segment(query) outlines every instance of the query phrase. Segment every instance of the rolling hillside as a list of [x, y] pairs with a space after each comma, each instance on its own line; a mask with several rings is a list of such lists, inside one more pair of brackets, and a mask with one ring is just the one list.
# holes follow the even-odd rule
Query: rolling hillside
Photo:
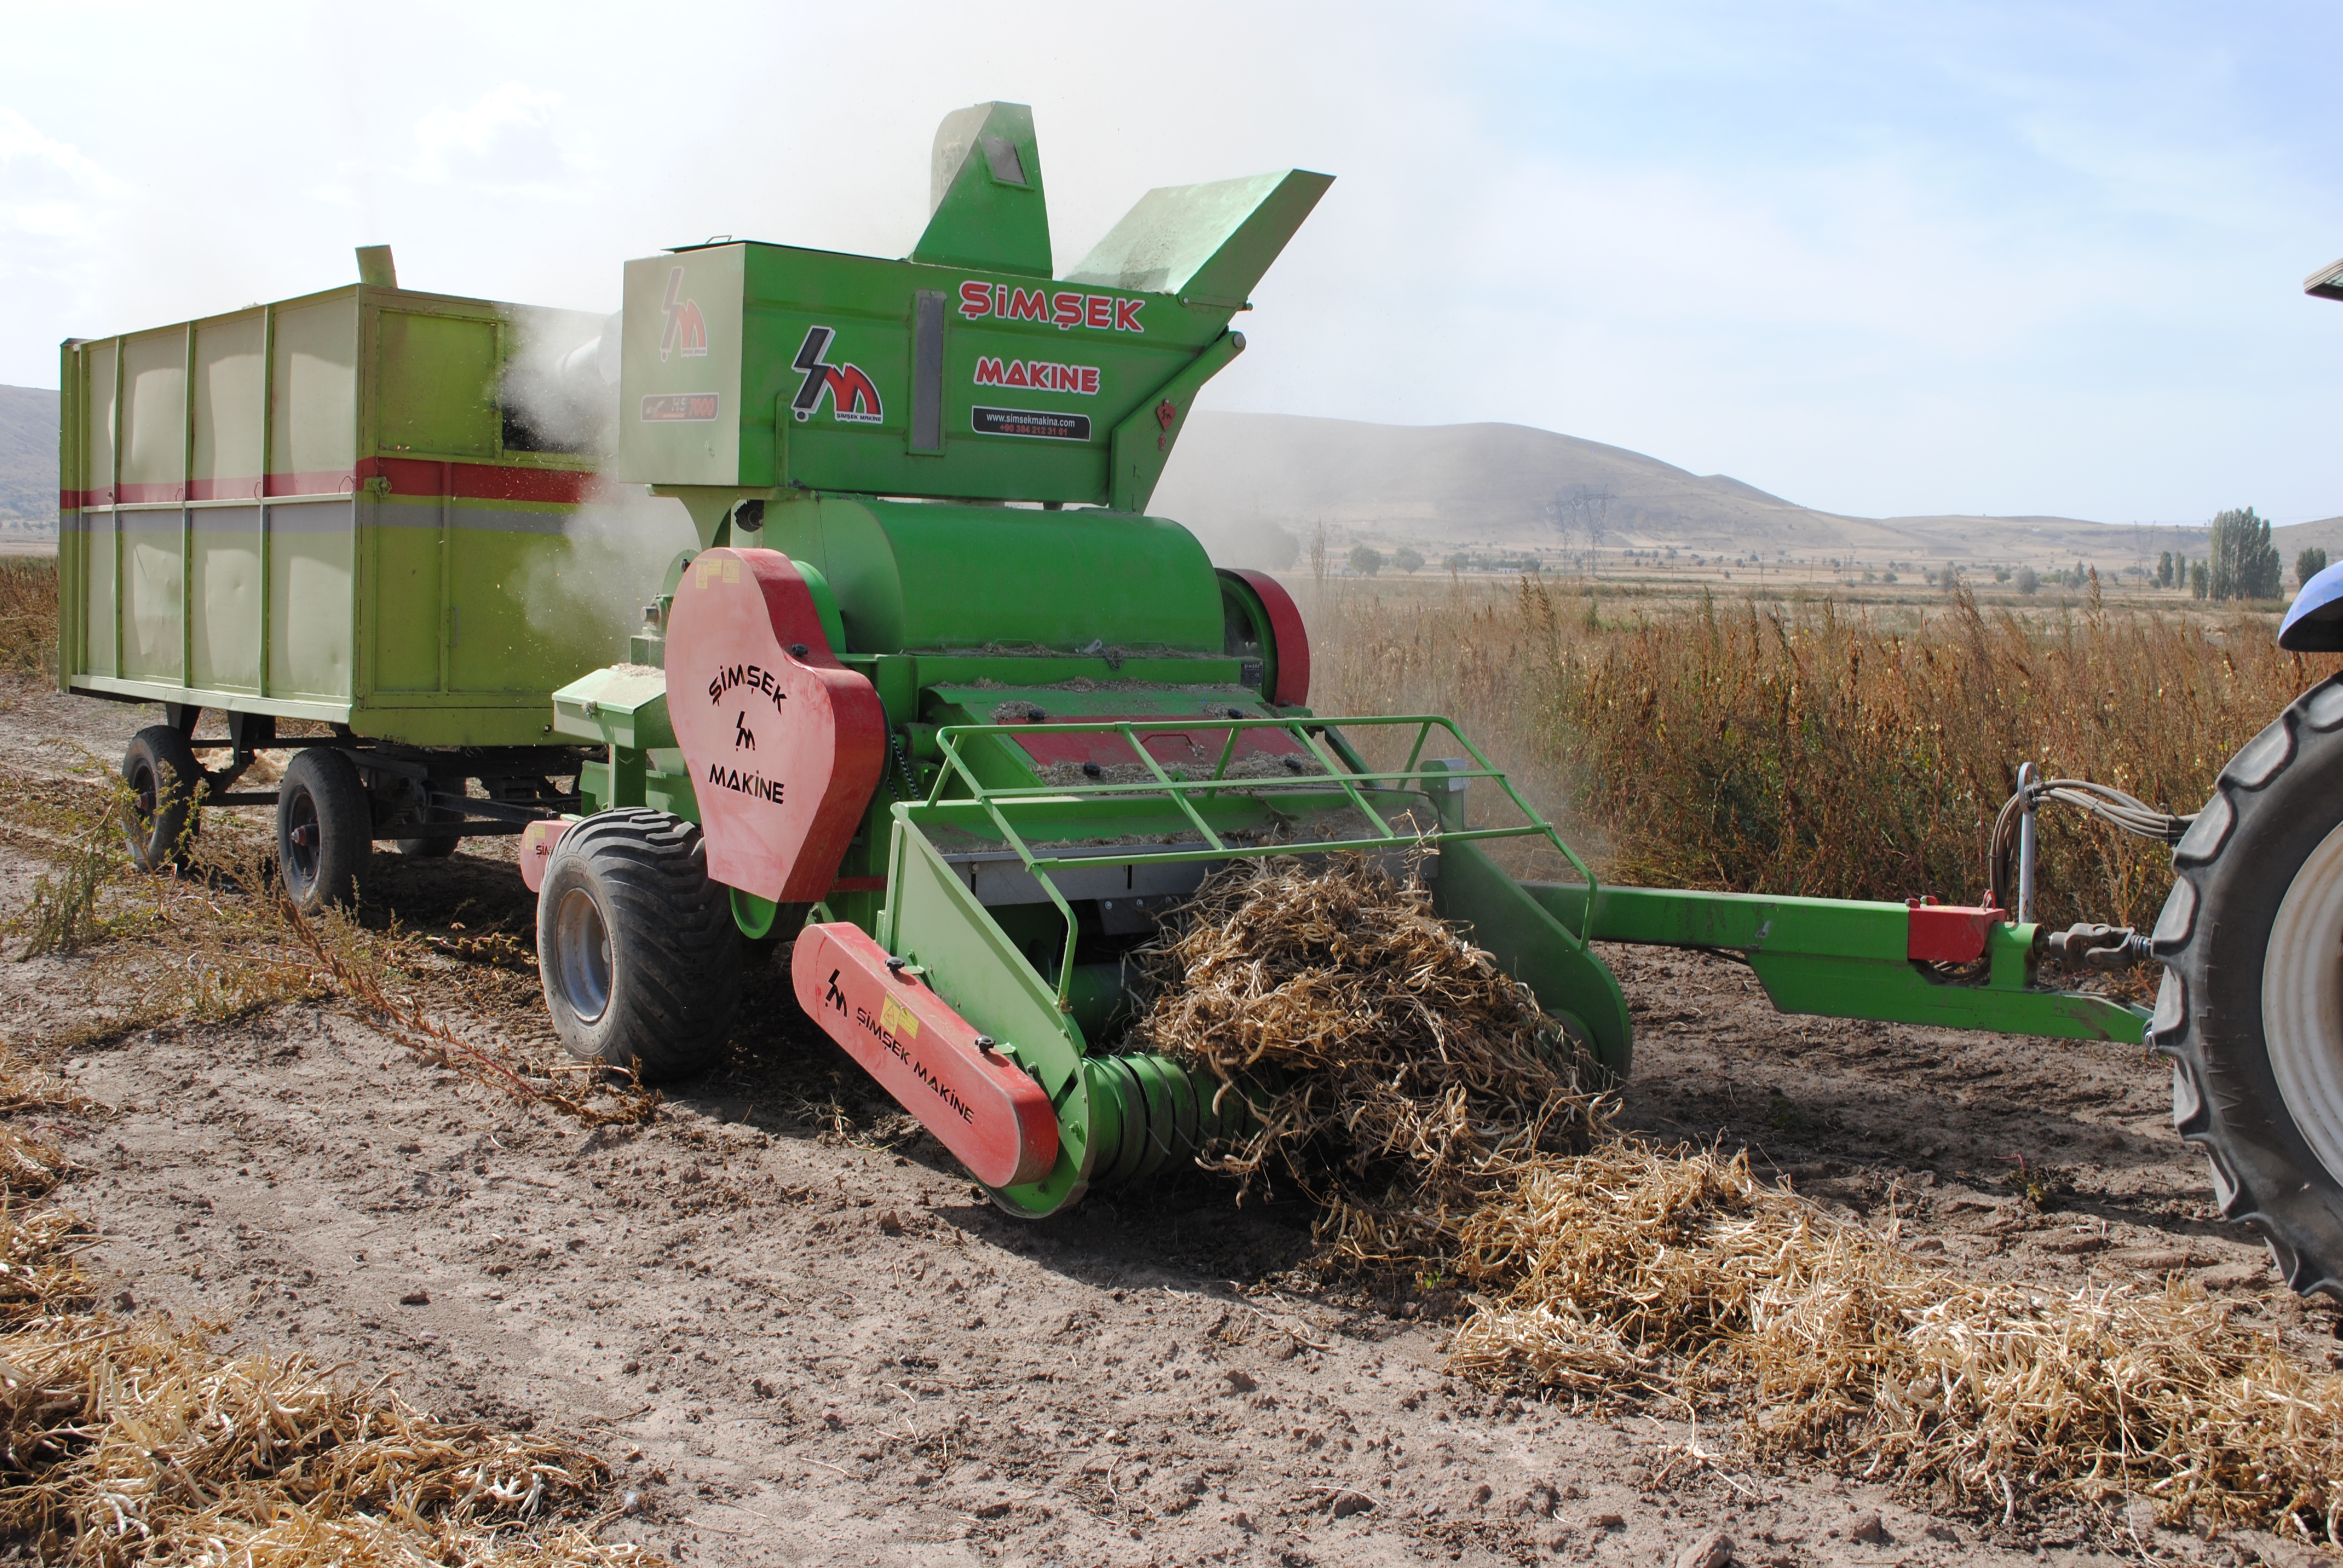
[[[1337, 538], [1440, 549], [1560, 546], [1563, 537], [1554, 519], [1575, 496], [1609, 495], [1603, 517], [1606, 548], [1666, 548], [1732, 556], [1755, 551], [1799, 558], [2069, 564], [2077, 559], [2113, 568], [2170, 548], [2202, 553], [2205, 529], [2141, 528], [2065, 518], [1944, 516], [1865, 518], [1815, 510], [1724, 475], [1701, 476], [1631, 450], [1524, 427], [1501, 424], [1404, 427], [1272, 415], [1200, 413], [1188, 429], [1153, 507], [1189, 524], [1222, 554], [1258, 553], [1273, 527], [1305, 538], [1322, 521]], [[2320, 544], [2343, 558], [2343, 518], [2276, 530], [2288, 560], [2303, 544]]]
[[55, 523], [58, 394], [51, 390], [0, 386], [0, 530], [54, 532]]

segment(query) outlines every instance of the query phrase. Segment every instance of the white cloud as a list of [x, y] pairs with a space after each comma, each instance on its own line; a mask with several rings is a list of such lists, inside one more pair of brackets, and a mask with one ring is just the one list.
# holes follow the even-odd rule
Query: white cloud
[[[51, 136], [25, 115], [10, 106], [0, 106], [0, 359], [13, 367], [54, 365], [56, 339], [65, 335], [53, 324], [85, 311], [93, 296], [110, 226], [130, 194], [125, 183], [68, 142]], [[54, 371], [38, 375], [36, 384], [51, 381]], [[36, 379], [19, 371], [14, 378]]]
[[51, 138], [16, 110], [0, 105], [0, 163], [12, 186], [35, 171], [53, 175], [77, 187], [107, 196], [119, 195], [124, 188], [120, 181], [70, 144]]
[[97, 229], [94, 208], [126, 195], [125, 184], [70, 144], [49, 136], [17, 110], [0, 105], [0, 233], [57, 240], [93, 237]]
[[557, 123], [556, 113], [565, 102], [561, 93], [510, 80], [484, 92], [462, 108], [436, 106], [416, 123], [416, 155], [401, 173], [422, 185], [466, 184], [482, 188], [534, 195], [578, 196], [577, 181], [593, 168], [589, 139]]

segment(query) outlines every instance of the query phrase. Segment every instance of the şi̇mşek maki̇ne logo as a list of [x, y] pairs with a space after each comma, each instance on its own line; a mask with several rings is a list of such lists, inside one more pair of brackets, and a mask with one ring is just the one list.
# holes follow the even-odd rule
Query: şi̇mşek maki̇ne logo
[[850, 363], [832, 366], [824, 358], [836, 332], [827, 326], [809, 327], [792, 364], [805, 377], [790, 405], [798, 422], [809, 421], [827, 395], [835, 418], [847, 422], [875, 424], [883, 422], [883, 407], [876, 387], [865, 372]]

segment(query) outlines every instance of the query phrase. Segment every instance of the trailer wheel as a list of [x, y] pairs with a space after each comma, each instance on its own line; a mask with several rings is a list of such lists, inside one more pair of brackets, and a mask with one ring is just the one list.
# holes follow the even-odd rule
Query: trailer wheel
[[[442, 859], [453, 856], [460, 846], [460, 839], [450, 835], [397, 839], [394, 842], [396, 849], [402, 857], [411, 859]], [[455, 824], [463, 821], [463, 813], [452, 808], [431, 806], [411, 809], [409, 815], [424, 825]]]
[[298, 750], [287, 768], [277, 790], [277, 835], [279, 863], [287, 896], [303, 913], [316, 914], [330, 905], [355, 906], [372, 851], [373, 808], [356, 766], [345, 752], [333, 747], [317, 746]]
[[738, 1007], [743, 970], [728, 890], [709, 879], [699, 828], [664, 812], [622, 808], [591, 815], [562, 835], [546, 869], [539, 893], [538, 948], [544, 990], [557, 1031], [572, 1056], [637, 1072], [646, 1081], [686, 1075], [711, 1064]]
[[2154, 950], [2167, 966], [2147, 1040], [2174, 1063], [2174, 1121], [2185, 1139], [2206, 1149], [2222, 1216], [2253, 1224], [2268, 1241], [2279, 1271], [2295, 1291], [2343, 1296], [2343, 676], [2306, 692], [2229, 761], [2213, 796], [2173, 852], [2177, 879], [2154, 932]]
[[126, 750], [120, 772], [132, 796], [123, 828], [132, 860], [142, 871], [157, 872], [181, 863], [200, 817], [195, 796], [207, 778], [183, 733], [171, 725], [146, 727], [135, 735]]

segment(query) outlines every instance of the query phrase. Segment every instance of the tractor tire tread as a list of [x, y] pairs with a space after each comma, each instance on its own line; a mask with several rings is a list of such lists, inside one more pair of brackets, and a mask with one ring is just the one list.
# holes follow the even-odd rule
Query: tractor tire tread
[[2343, 1297], [2343, 1188], [2303, 1141], [2277, 1086], [2261, 1026], [2262, 967], [2275, 912], [2309, 851], [2336, 826], [2335, 805], [2343, 791], [2343, 675], [2308, 690], [2237, 753], [2217, 779], [2215, 793], [2174, 851], [2175, 883], [2152, 932], [2152, 949], [2166, 968], [2147, 1035], [2149, 1048], [2173, 1063], [2173, 1121], [2185, 1141], [2205, 1151], [2221, 1218], [2252, 1227], [2267, 1242], [2279, 1273], [2296, 1292]]
[[[589, 859], [607, 896], [605, 919], [615, 954], [610, 1010], [596, 1050], [564, 1036], [573, 1053], [633, 1070], [647, 1081], [682, 1076], [707, 1068], [719, 1051], [739, 1001], [740, 976], [739, 944], [727, 890], [707, 875], [704, 842], [697, 826], [664, 812], [629, 807], [590, 815], [565, 834], [546, 873], [551, 885], [564, 859]], [[554, 943], [548, 921], [554, 905], [548, 900], [540, 907], [540, 957], [549, 963]], [[616, 955], [622, 945], [630, 956], [622, 963]]]

